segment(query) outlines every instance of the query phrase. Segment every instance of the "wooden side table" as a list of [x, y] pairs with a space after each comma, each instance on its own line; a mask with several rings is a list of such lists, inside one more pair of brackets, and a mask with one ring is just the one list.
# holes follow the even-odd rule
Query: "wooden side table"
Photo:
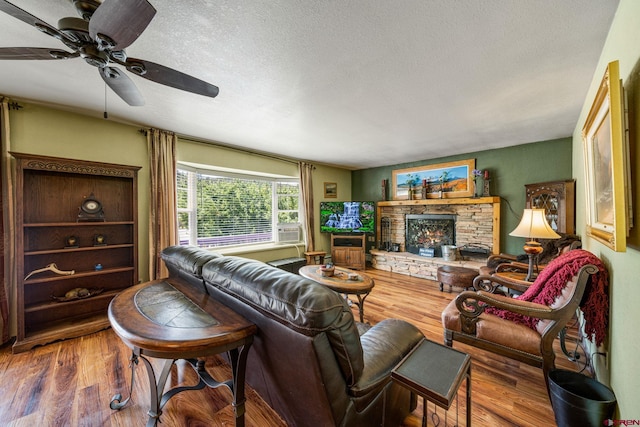
[[399, 364], [391, 373], [392, 380], [405, 387], [423, 398], [423, 414], [422, 427], [426, 426], [427, 414], [427, 400], [446, 410], [450, 408], [461, 384], [466, 377], [466, 426], [471, 427], [471, 357], [467, 354], [424, 338]]
[[[130, 400], [134, 386], [135, 368], [141, 360], [146, 368], [150, 390], [150, 407], [147, 427], [154, 427], [158, 422], [164, 406], [171, 397], [183, 391], [201, 389], [206, 386], [214, 388], [225, 386], [232, 391], [236, 427], [244, 426], [245, 401], [244, 388], [246, 360], [257, 327], [222, 304], [207, 296], [202, 290], [177, 281], [170, 283], [164, 280], [157, 280], [129, 288], [114, 297], [109, 306], [108, 317], [114, 331], [132, 351], [131, 362], [131, 386], [128, 398], [122, 402], [120, 393], [111, 399], [110, 408], [116, 410], [123, 408]], [[191, 386], [177, 386], [162, 394], [173, 364], [177, 359], [185, 359], [195, 370], [199, 378], [198, 384]], [[221, 382], [214, 379], [206, 370], [203, 361], [198, 358], [227, 352], [232, 369], [232, 379]], [[161, 374], [157, 378], [152, 365], [147, 357], [166, 359]]]
[[306, 258], [306, 264], [309, 265], [320, 265], [324, 264], [324, 259], [326, 255], [326, 251], [307, 251], [309, 252], [304, 252], [304, 254]]

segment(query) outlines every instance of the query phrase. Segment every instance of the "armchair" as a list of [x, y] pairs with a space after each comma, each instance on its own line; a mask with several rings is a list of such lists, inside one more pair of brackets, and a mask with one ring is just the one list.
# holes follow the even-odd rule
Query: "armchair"
[[[555, 366], [554, 341], [578, 308], [582, 309], [585, 319], [585, 333], [599, 345], [603, 341], [607, 330], [608, 308], [608, 274], [602, 262], [591, 253], [577, 248], [560, 256], [548, 265], [521, 296], [513, 298], [481, 290], [462, 292], [446, 307], [441, 316], [444, 330], [444, 341], [447, 346], [453, 346], [454, 340], [496, 353], [542, 369], [548, 387], [548, 374]], [[510, 282], [504, 281], [501, 285], [510, 286]]]

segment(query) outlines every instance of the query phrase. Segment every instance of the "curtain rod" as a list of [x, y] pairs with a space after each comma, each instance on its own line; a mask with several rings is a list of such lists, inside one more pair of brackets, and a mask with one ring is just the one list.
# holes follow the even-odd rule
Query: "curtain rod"
[[[253, 155], [257, 155], [262, 157], [269, 158], [281, 161], [292, 163], [297, 165], [301, 161], [293, 159], [279, 156], [257, 151], [253, 151], [235, 146], [223, 144], [222, 143], [205, 141], [192, 138], [184, 135], [176, 134], [180, 139], [190, 142], [201, 144], [209, 145], [232, 150], [239, 152]], [[147, 130], [145, 129], [140, 129], [139, 132], [147, 135]]]

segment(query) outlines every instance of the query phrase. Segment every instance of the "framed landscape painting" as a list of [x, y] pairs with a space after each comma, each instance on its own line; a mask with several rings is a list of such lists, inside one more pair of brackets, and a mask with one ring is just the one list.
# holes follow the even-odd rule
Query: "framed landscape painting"
[[587, 235], [597, 240], [618, 252], [626, 252], [626, 239], [631, 219], [628, 193], [629, 184], [628, 145], [626, 144], [622, 92], [617, 61], [609, 63], [582, 131], [585, 159], [587, 215]]
[[474, 193], [472, 172], [475, 167], [475, 159], [428, 165], [392, 171], [392, 191], [394, 200], [406, 200], [428, 198], [448, 198], [471, 197]]
[[327, 198], [337, 198], [337, 183], [331, 182], [324, 182], [324, 197]]

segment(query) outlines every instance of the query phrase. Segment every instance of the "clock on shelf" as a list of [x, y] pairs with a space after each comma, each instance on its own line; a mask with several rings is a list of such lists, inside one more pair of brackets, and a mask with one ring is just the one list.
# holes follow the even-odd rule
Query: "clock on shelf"
[[102, 204], [99, 200], [96, 199], [92, 192], [89, 196], [84, 199], [79, 209], [78, 217], [78, 221], [104, 221], [104, 214]]

